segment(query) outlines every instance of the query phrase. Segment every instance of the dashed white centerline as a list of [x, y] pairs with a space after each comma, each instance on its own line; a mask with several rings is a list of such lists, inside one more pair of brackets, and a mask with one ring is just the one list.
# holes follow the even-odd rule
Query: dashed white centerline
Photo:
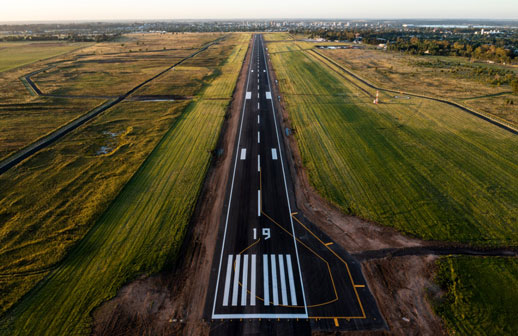
[[272, 158], [273, 160], [277, 160], [278, 156], [277, 157], [277, 152], [276, 148], [272, 148], [271, 150], [272, 154]]
[[260, 109], [260, 103], [258, 101], [257, 108]]
[[260, 124], [260, 117], [258, 114], [257, 119], [257, 123]]
[[261, 190], [258, 190], [258, 217], [262, 216], [261, 215]]
[[260, 155], [258, 155], [258, 172], [260, 172]]
[[260, 132], [258, 132], [258, 143], [260, 143]]
[[246, 158], [246, 148], [242, 148], [241, 151], [240, 159], [243, 160], [247, 159]]

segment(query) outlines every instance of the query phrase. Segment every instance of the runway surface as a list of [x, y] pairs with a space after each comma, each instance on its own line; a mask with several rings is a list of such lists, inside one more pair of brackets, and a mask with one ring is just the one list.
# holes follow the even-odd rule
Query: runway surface
[[313, 330], [351, 330], [384, 329], [386, 325], [378, 310], [376, 303], [367, 287], [359, 265], [346, 251], [321, 232], [297, 211], [282, 138], [283, 134], [275, 107], [277, 98], [271, 95], [270, 68], [262, 35], [255, 34], [242, 111], [225, 204], [220, 226], [205, 311], [206, 318], [211, 321], [211, 335], [243, 334], [248, 335], [272, 334], [293, 335], [309, 334]]

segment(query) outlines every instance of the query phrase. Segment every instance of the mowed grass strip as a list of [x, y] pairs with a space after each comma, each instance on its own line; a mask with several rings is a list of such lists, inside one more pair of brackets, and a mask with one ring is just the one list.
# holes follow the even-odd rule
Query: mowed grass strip
[[[230, 100], [204, 100], [203, 93], [191, 103], [172, 129], [168, 131], [158, 145], [85, 237], [53, 272], [30, 292], [0, 321], [1, 333], [8, 335], [61, 335], [89, 333], [92, 312], [95, 307], [113, 296], [123, 284], [139, 275], [157, 272], [167, 263], [175, 260], [184, 236], [212, 156], [226, 111]], [[232, 71], [238, 73], [243, 59], [234, 59]], [[224, 77], [214, 79], [215, 85], [220, 80], [229, 81]]]
[[297, 50], [289, 43], [268, 44], [274, 66], [296, 136], [304, 165], [307, 169], [311, 183], [326, 198], [347, 213], [378, 222], [422, 238], [466, 242], [478, 245], [518, 245], [518, 159], [517, 155], [518, 137], [455, 108], [421, 99], [400, 100], [382, 95], [382, 105], [373, 105], [372, 99], [323, 63], [310, 52]]
[[142, 273], [148, 274], [159, 271], [166, 262], [174, 259], [182, 241], [215, 145], [226, 109], [227, 102], [213, 101], [199, 101], [192, 104], [180, 119], [176, 127], [171, 129], [89, 233], [64, 261], [61, 266], [31, 292], [6, 318], [7, 325], [3, 331], [11, 335], [67, 335], [87, 332], [90, 324], [90, 312], [103, 301], [112, 297], [124, 283]]
[[57, 42], [0, 42], [0, 72], [6, 71], [41, 60], [48, 59], [89, 45], [92, 43], [79, 43]]
[[515, 317], [518, 313], [518, 260], [514, 258], [484, 257], [474, 257], [460, 256], [439, 259], [437, 280], [445, 293], [443, 297], [434, 299], [434, 307], [436, 311], [444, 320], [450, 334], [459, 335], [518, 335], [518, 321]]

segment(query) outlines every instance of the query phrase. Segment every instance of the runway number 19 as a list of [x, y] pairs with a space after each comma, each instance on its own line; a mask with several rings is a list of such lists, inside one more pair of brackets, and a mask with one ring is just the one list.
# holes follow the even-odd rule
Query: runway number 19
[[[271, 237], [270, 230], [269, 228], [263, 228], [262, 231], [262, 235], [266, 241], [268, 239]], [[257, 239], [257, 229], [255, 228], [253, 228], [253, 239]]]

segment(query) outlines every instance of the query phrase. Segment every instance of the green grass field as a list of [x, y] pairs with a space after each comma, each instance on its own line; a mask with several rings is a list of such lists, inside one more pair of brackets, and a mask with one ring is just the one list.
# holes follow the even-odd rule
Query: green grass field
[[[1, 334], [12, 335], [36, 334], [41, 335], [72, 334], [88, 333], [93, 309], [106, 300], [114, 296], [122, 285], [141, 274], [150, 274], [158, 271], [167, 263], [173, 262], [181, 244], [205, 176], [246, 50], [248, 39], [236, 33], [222, 43], [220, 56], [225, 48], [238, 49], [238, 54], [222, 66], [235, 75], [213, 77], [179, 117], [176, 113], [165, 118], [176, 118], [173, 125], [110, 205], [104, 213], [103, 202], [95, 202], [96, 197], [103, 197], [102, 189], [97, 191], [97, 178], [87, 175], [85, 185], [73, 192], [78, 195], [80, 190], [90, 193], [82, 202], [90, 202], [91, 206], [84, 209], [89, 215], [84, 220], [83, 230], [89, 229], [93, 220], [98, 219], [86, 236], [72, 249], [65, 233], [74, 232], [76, 224], [60, 230], [49, 222], [48, 229], [57, 230], [55, 236], [64, 238], [59, 247], [68, 247], [69, 252], [63, 261], [56, 260], [56, 267], [0, 320]], [[112, 154], [100, 155], [107, 158], [114, 157], [122, 167], [128, 167], [121, 162], [127, 159], [124, 150], [130, 151], [135, 144], [111, 145], [109, 137], [104, 141], [98, 140], [88, 147], [91, 154], [101, 146], [116, 147]], [[157, 108], [145, 110], [146, 103], [137, 103], [143, 108], [141, 118], [145, 124], [138, 127], [146, 135], [146, 125], [154, 125], [145, 119], [145, 112], [156, 114], [157, 121], [162, 119]], [[224, 99], [206, 99], [205, 94], [212, 85], [227, 89], [217, 91]], [[118, 127], [127, 118], [121, 106], [120, 114], [105, 126]], [[119, 172], [100, 166], [96, 168], [108, 176], [119, 176]], [[82, 219], [80, 211], [71, 208], [70, 219]], [[1, 291], [8, 292], [15, 284], [5, 284]], [[119, 183], [112, 186], [111, 195], [118, 192]], [[108, 129], [109, 134], [124, 134], [123, 130], [113, 131]], [[19, 247], [24, 238], [22, 234], [14, 245]], [[144, 136], [150, 148], [154, 140]], [[67, 190], [67, 184], [57, 181], [63, 190]], [[22, 266], [24, 261], [13, 260], [17, 266]], [[77, 161], [83, 157], [69, 152]], [[42, 250], [41, 246], [35, 246], [34, 252]], [[6, 234], [11, 234], [16, 229], [12, 227]], [[166, 102], [161, 104], [187, 104]], [[0, 213], [9, 215], [8, 210]], [[218, 57], [217, 64], [223, 63]], [[71, 239], [77, 242], [77, 236]], [[7, 209], [13, 204], [6, 204]]]
[[0, 314], [6, 310], [59, 263], [73, 245], [85, 235], [102, 212], [110, 203], [135, 172], [184, 109], [187, 103], [153, 102], [126, 102], [106, 111], [89, 123], [68, 135], [50, 147], [41, 151], [21, 164], [0, 175], [0, 293]]
[[[405, 91], [452, 100], [481, 112], [486, 113], [518, 126], [518, 96], [510, 94], [512, 90], [508, 83], [500, 85], [491, 84], [491, 80], [495, 80], [504, 76], [500, 74], [487, 75], [486, 71], [498, 71], [518, 74], [518, 67], [472, 62], [468, 59], [460, 57], [430, 56], [416, 56], [367, 48], [365, 49], [327, 50], [319, 51], [349, 69], [378, 86], [385, 88]], [[513, 104], [508, 103], [513, 100]]]
[[443, 298], [434, 303], [434, 307], [437, 312], [444, 320], [450, 335], [475, 335], [479, 336], [514, 335], [518, 334], [518, 321], [516, 317], [518, 310], [518, 262], [515, 258], [477, 257], [449, 257], [440, 259], [437, 281], [446, 292]]
[[455, 108], [422, 99], [401, 100], [382, 95], [382, 104], [375, 106], [370, 97], [328, 67], [311, 52], [300, 51], [297, 45], [288, 42], [268, 44], [281, 90], [287, 107], [301, 154], [311, 182], [322, 195], [345, 212], [395, 228], [409, 234], [426, 239], [466, 242], [476, 245], [518, 245], [518, 158], [516, 154], [518, 138], [512, 134]]
[[56, 42], [0, 42], [0, 72], [6, 71], [41, 60], [47, 59], [84, 47], [89, 45], [89, 43], [78, 43]]

